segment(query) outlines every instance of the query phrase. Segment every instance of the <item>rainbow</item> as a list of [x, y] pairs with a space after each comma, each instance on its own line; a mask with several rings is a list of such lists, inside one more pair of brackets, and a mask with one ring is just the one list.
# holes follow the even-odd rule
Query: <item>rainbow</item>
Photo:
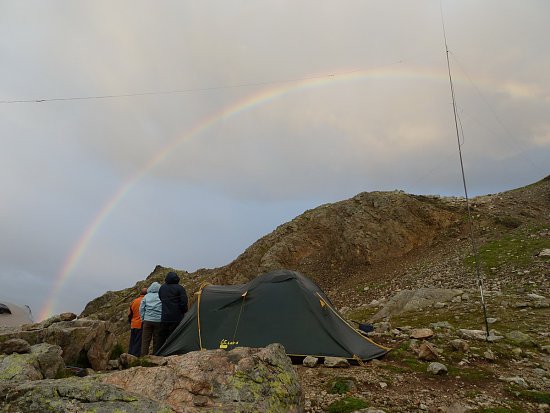
[[164, 160], [173, 151], [184, 142], [198, 135], [209, 128], [218, 123], [293, 92], [315, 88], [338, 83], [369, 79], [369, 80], [406, 79], [437, 81], [448, 81], [447, 74], [443, 69], [437, 70], [430, 68], [418, 68], [406, 70], [399, 66], [400, 62], [368, 69], [341, 71], [328, 75], [322, 75], [282, 82], [266, 83], [269, 87], [236, 101], [216, 112], [202, 119], [190, 129], [166, 144], [137, 172], [125, 180], [121, 186], [99, 211], [81, 235], [66, 258], [53, 284], [45, 303], [39, 313], [39, 321], [54, 314], [54, 306], [62, 287], [71, 274], [81, 257], [93, 238], [98, 229], [120, 202], [140, 180]]

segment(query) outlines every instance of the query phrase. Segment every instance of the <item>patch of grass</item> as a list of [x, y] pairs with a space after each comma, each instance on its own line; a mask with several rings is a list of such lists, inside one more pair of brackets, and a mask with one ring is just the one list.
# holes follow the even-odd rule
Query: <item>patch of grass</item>
[[449, 373], [448, 371], [449, 376], [460, 376], [464, 381], [473, 382], [477, 382], [487, 380], [493, 377], [492, 373], [484, 369], [479, 367], [475, 368], [460, 368], [452, 367], [448, 367]]
[[121, 354], [124, 353], [124, 349], [121, 344], [117, 343], [113, 348], [111, 351], [109, 358], [110, 360], [114, 360], [118, 359]]
[[[545, 248], [550, 248], [550, 239], [524, 238], [518, 235], [517, 237], [511, 236], [506, 237], [488, 243], [479, 248], [479, 253], [480, 261], [483, 266], [486, 274], [490, 268], [498, 268], [504, 265], [513, 264], [516, 266], [527, 266], [532, 262], [536, 253]], [[473, 267], [475, 264], [474, 256], [470, 256], [465, 259], [466, 264]]]
[[399, 361], [407, 357], [411, 354], [408, 350], [410, 345], [410, 341], [404, 341], [398, 346], [392, 349], [386, 356], [386, 358], [392, 360]]
[[355, 380], [353, 378], [345, 377], [337, 378], [332, 380], [328, 385], [328, 392], [331, 394], [345, 394], [356, 388]]
[[380, 367], [391, 372], [396, 373], [404, 373], [408, 371], [410, 371], [406, 368], [395, 365], [389, 364], [380, 365], [382, 366]]
[[55, 379], [61, 379], [65, 378], [74, 377], [75, 375], [75, 373], [71, 370], [66, 368], [58, 371], [55, 376]]
[[513, 392], [517, 397], [538, 403], [543, 403], [550, 404], [550, 392], [542, 392], [531, 390], [514, 390]]
[[474, 413], [525, 413], [525, 410], [522, 409], [518, 407], [508, 408], [500, 407], [497, 407], [493, 408], [487, 408], [477, 409], [471, 412]]
[[367, 307], [366, 308], [362, 308], [350, 311], [350, 312], [346, 314], [346, 318], [352, 320], [354, 320], [358, 322], [365, 322], [371, 318], [378, 310], [379, 309]]
[[515, 217], [509, 216], [504, 216], [500, 217], [496, 217], [495, 219], [495, 223], [501, 225], [502, 225], [508, 228], [512, 228], [513, 229], [518, 227], [522, 224], [521, 220]]
[[345, 397], [337, 401], [336, 401], [329, 405], [326, 411], [329, 413], [346, 413], [351, 412], [362, 409], [368, 407], [368, 403], [365, 400], [352, 397]]
[[407, 358], [402, 360], [403, 363], [412, 370], [416, 372], [422, 373], [426, 373], [427, 368], [425, 364], [415, 359], [414, 359]]

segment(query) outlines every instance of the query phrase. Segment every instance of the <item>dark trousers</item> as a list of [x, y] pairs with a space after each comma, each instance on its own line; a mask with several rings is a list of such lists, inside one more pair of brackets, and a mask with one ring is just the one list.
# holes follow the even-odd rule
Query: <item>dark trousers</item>
[[175, 330], [179, 323], [177, 322], [161, 322], [159, 338], [159, 349], [162, 347], [167, 339], [172, 333]]
[[138, 329], [132, 328], [131, 331], [129, 348], [128, 353], [135, 356], [140, 357], [141, 353], [142, 331], [142, 329]]
[[143, 334], [142, 332], [141, 355], [148, 355], [151, 341], [152, 339], [153, 345], [153, 354], [157, 352], [160, 347], [159, 345], [160, 341], [160, 330], [161, 324], [160, 322], [144, 321], [142, 325]]

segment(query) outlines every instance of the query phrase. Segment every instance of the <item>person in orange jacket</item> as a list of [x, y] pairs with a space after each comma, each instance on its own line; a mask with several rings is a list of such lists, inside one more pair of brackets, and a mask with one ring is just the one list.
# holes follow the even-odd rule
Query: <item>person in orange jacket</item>
[[142, 288], [141, 291], [140, 296], [136, 298], [131, 302], [129, 311], [128, 316], [128, 322], [129, 320], [131, 330], [129, 348], [128, 353], [138, 357], [141, 355], [142, 327], [142, 322], [139, 311], [141, 302], [143, 298], [147, 292], [147, 288]]

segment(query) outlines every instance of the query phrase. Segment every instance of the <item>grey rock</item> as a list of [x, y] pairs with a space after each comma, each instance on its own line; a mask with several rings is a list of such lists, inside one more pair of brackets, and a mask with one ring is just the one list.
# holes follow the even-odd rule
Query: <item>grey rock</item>
[[545, 297], [534, 293], [531, 293], [527, 294], [527, 297], [532, 300], [541, 300], [545, 299]]
[[462, 339], [455, 339], [450, 342], [450, 343], [453, 349], [457, 351], [464, 352], [468, 352], [470, 347], [467, 341]]
[[430, 326], [431, 327], [434, 329], [451, 329], [453, 328], [451, 324], [447, 321], [443, 321], [439, 322], [431, 323]]
[[426, 328], [422, 328], [418, 329], [413, 329], [410, 335], [411, 338], [418, 339], [426, 339], [432, 337], [434, 334], [433, 330]]
[[513, 376], [515, 377], [499, 377], [499, 380], [517, 385], [521, 387], [528, 388], [529, 386], [527, 382], [522, 378], [518, 376]]
[[485, 331], [483, 330], [460, 329], [459, 329], [458, 328], [457, 332], [459, 336], [466, 339], [485, 340], [487, 336]]
[[59, 317], [60, 321], [71, 321], [77, 318], [77, 315], [71, 312], [67, 312], [59, 314]]
[[167, 359], [161, 356], [149, 355], [147, 355], [142, 357], [142, 358], [148, 365], [153, 366], [163, 366], [167, 364]]
[[387, 321], [383, 322], [375, 323], [373, 326], [376, 332], [379, 333], [385, 333], [390, 331], [391, 329], [391, 324], [388, 322]]
[[419, 310], [430, 306], [438, 302], [443, 302], [452, 300], [455, 297], [463, 294], [463, 290], [454, 289], [432, 288], [423, 288], [416, 290], [403, 290], [392, 297], [390, 299], [383, 308], [372, 317], [373, 321], [400, 314], [409, 311]]
[[111, 370], [116, 370], [121, 368], [122, 367], [120, 362], [117, 358], [117, 360], [109, 360], [108, 363], [108, 368]]
[[443, 375], [447, 374], [448, 370], [446, 366], [444, 364], [437, 362], [433, 362], [429, 364], [427, 368], [427, 372], [428, 372], [435, 375]]
[[29, 343], [25, 340], [15, 338], [17, 339], [10, 339], [0, 344], [0, 353], [7, 354], [17, 353], [21, 354], [30, 353], [31, 347]]
[[477, 340], [482, 341], [495, 342], [504, 339], [504, 337], [496, 335], [490, 333], [488, 337], [484, 330], [479, 330], [459, 329], [457, 331], [459, 336], [463, 338]]
[[471, 408], [459, 402], [455, 402], [448, 406], [442, 407], [439, 410], [439, 412], [444, 413], [466, 413], [472, 410]]
[[306, 356], [303, 361], [302, 364], [307, 367], [315, 367], [318, 363], [319, 359], [315, 357], [311, 356]]
[[61, 346], [44, 343], [31, 346], [31, 355], [36, 358], [41, 372], [44, 378], [48, 379], [51, 378], [56, 378], [65, 368], [65, 364], [62, 356], [62, 352]]
[[547, 371], [545, 369], [539, 368], [535, 368], [533, 371], [535, 375], [539, 376], [540, 377], [547, 377], [549, 375]]
[[67, 378], [69, 379], [31, 381], [16, 383], [12, 382], [0, 387], [0, 412], [5, 413], [33, 413], [56, 412], [61, 413], [84, 412], [110, 413], [121, 412], [150, 413], [169, 413], [174, 411], [168, 407], [157, 402], [87, 378]]
[[324, 366], [327, 367], [332, 368], [349, 367], [350, 365], [347, 359], [343, 358], [335, 357], [325, 357], [324, 362]]
[[427, 342], [424, 342], [418, 347], [417, 352], [418, 358], [419, 360], [428, 361], [432, 361], [437, 360], [439, 356], [437, 351], [433, 345]]
[[539, 252], [538, 256], [545, 257], [550, 257], [550, 249], [544, 249]]
[[40, 380], [46, 378], [55, 378], [64, 370], [65, 365], [61, 356], [62, 351], [60, 347], [43, 343], [31, 347], [31, 352], [26, 354], [13, 353], [0, 359], [0, 380], [20, 381], [31, 380]]
[[63, 358], [67, 365], [74, 365], [84, 358], [94, 370], [106, 370], [110, 354], [117, 342], [116, 336], [112, 332], [110, 323], [104, 321], [87, 319], [83, 318], [70, 321], [62, 321], [58, 314], [40, 323], [0, 331], [0, 341], [17, 338], [25, 340], [31, 345], [46, 343], [60, 346], [63, 350]]
[[511, 342], [512, 344], [519, 345], [532, 345], [533, 341], [529, 335], [524, 333], [520, 331], [515, 330], [510, 332], [505, 335], [507, 341]]
[[123, 368], [127, 368], [133, 363], [137, 362], [138, 358], [138, 357], [128, 353], [122, 353], [119, 357], [120, 366]]

